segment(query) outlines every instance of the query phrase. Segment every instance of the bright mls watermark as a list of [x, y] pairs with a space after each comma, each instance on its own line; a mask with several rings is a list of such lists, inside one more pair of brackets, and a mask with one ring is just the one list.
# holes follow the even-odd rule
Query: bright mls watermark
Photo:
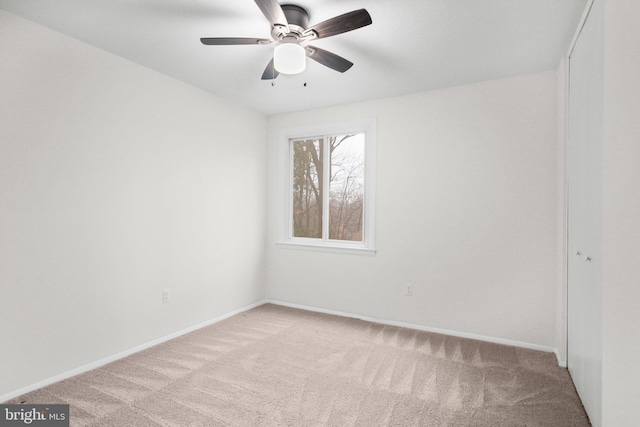
[[56, 427], [69, 427], [69, 404], [0, 404], [0, 427], [19, 426]]

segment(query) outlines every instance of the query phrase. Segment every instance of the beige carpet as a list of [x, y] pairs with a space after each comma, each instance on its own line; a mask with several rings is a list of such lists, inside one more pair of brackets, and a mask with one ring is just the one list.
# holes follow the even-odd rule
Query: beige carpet
[[558, 367], [552, 354], [383, 325], [270, 305], [257, 308], [95, 370], [19, 397], [8, 403], [70, 403], [72, 426], [380, 426], [518, 426], [590, 426], [567, 371]]

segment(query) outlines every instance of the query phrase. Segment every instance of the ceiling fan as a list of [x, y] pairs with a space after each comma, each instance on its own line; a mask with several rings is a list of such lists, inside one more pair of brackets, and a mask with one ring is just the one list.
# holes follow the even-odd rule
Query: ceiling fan
[[340, 15], [309, 27], [308, 22], [309, 16], [306, 10], [299, 6], [291, 4], [280, 5], [276, 0], [254, 0], [257, 5], [270, 23], [272, 28], [271, 33], [272, 39], [227, 37], [201, 38], [201, 42], [206, 45], [258, 45], [277, 44], [273, 58], [269, 63], [263, 73], [262, 80], [274, 80], [280, 73], [287, 74], [295, 74], [304, 70], [306, 56], [323, 65], [343, 73], [352, 67], [353, 63], [331, 52], [305, 44], [309, 41], [329, 37], [351, 31], [372, 24], [371, 16], [364, 8]]

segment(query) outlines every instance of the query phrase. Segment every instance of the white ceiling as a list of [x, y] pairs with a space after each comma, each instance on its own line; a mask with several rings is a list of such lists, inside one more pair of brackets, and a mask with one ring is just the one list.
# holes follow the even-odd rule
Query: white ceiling
[[290, 0], [308, 10], [311, 25], [355, 9], [366, 8], [372, 17], [373, 25], [332, 37], [314, 41], [314, 45], [349, 59], [356, 64], [343, 75], [310, 60], [305, 73], [295, 76], [278, 76], [274, 85], [259, 78], [271, 57], [274, 45], [220, 46], [203, 46], [199, 37], [247, 37], [270, 38], [270, 25], [253, 0], [0, 0], [0, 8], [31, 20], [125, 58], [228, 99], [236, 100], [268, 115], [398, 95], [554, 69], [566, 52], [587, 0]]

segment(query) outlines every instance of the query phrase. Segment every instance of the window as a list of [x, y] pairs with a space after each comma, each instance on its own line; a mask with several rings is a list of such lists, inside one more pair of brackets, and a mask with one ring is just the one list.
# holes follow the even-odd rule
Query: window
[[280, 201], [280, 235], [279, 244], [336, 251], [375, 252], [374, 241], [374, 201], [375, 143], [374, 121], [299, 129], [287, 131], [281, 136]]

